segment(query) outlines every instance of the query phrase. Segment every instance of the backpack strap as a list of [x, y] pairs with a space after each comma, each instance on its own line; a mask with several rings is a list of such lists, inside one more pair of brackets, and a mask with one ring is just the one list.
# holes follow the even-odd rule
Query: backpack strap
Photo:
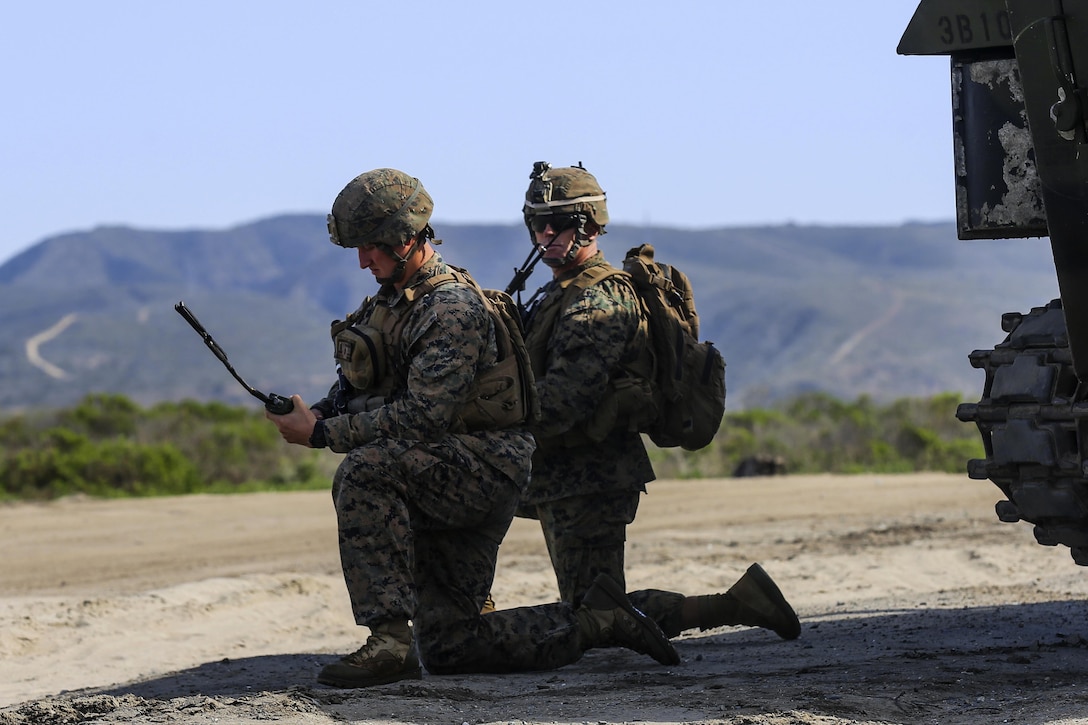
[[549, 295], [528, 310], [524, 326], [529, 332], [525, 338], [534, 371], [545, 369], [550, 339], [560, 316], [584, 290], [610, 277], [618, 275], [627, 275], [624, 271], [606, 264], [589, 266], [573, 277], [549, 283], [557, 286], [562, 290], [561, 294]]
[[[635, 269], [636, 264], [640, 274], [631, 276], [637, 288], [649, 286], [655, 289], [676, 312], [684, 327], [693, 337], [698, 338], [698, 319], [693, 297], [691, 284], [686, 275], [671, 265], [654, 261], [654, 249], [652, 245], [644, 243], [629, 250], [624, 260], [624, 268], [629, 271]], [[640, 289], [641, 294], [654, 294], [648, 290]]]

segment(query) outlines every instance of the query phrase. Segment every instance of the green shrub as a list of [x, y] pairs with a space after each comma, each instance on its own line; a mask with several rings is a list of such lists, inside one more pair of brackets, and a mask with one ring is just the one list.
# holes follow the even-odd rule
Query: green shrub
[[740, 462], [754, 456], [781, 457], [791, 473], [847, 473], [870, 472], [895, 473], [926, 470], [965, 473], [968, 459], [985, 457], [982, 442], [975, 426], [962, 423], [954, 417], [960, 399], [954, 394], [944, 394], [925, 399], [902, 399], [881, 406], [865, 395], [850, 403], [822, 393], [808, 393], [780, 403], [775, 408], [728, 412], [714, 441], [702, 451], [689, 452], [678, 449], [649, 449], [658, 478], [681, 478], [697, 476], [730, 476]]
[[123, 496], [173, 495], [194, 492], [226, 492], [247, 490], [312, 488], [328, 486], [338, 458], [332, 453], [286, 445], [262, 411], [224, 404], [189, 401], [158, 404], [146, 410], [122, 396], [96, 394], [87, 396], [71, 409], [18, 416], [0, 421], [0, 497], [46, 499], [77, 493], [106, 497]]
[[137, 424], [137, 417], [141, 411], [137, 405], [124, 396], [113, 394], [103, 394], [95, 393], [87, 396], [73, 408], [60, 414], [58, 424], [80, 431], [92, 432], [99, 437], [133, 434]]
[[92, 442], [80, 435], [69, 431], [54, 430], [49, 432], [53, 445], [19, 451], [8, 461], [4, 471], [4, 491], [20, 498], [45, 499], [77, 493], [103, 497], [176, 494], [189, 493], [197, 489], [200, 478], [196, 467], [169, 443], [144, 445], [120, 439]]
[[[160, 495], [202, 492], [327, 488], [339, 459], [335, 453], [285, 444], [262, 410], [211, 402], [184, 401], [160, 403], [146, 409], [119, 395], [93, 393], [69, 409], [20, 415], [0, 420], [0, 497], [45, 499], [79, 492], [96, 496]], [[864, 396], [848, 403], [822, 393], [809, 393], [769, 408], [726, 413], [720, 432], [709, 446], [695, 452], [647, 446], [658, 478], [729, 477], [740, 462], [752, 456], [780, 456], [791, 473], [828, 473], [936, 471], [965, 472], [967, 459], [985, 457], [976, 427], [956, 420], [957, 395], [945, 394], [926, 399], [902, 399], [883, 406]]]

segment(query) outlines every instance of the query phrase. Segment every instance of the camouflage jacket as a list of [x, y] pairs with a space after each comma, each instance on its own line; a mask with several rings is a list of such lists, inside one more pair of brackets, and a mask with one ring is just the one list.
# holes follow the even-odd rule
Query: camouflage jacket
[[[434, 443], [452, 435], [484, 460], [513, 478], [519, 475], [518, 459], [532, 452], [533, 438], [523, 430], [481, 431], [470, 433], [452, 433], [451, 429], [458, 412], [468, 398], [478, 372], [495, 364], [497, 351], [494, 323], [478, 293], [466, 284], [448, 282], [410, 303], [402, 292], [390, 285], [384, 285], [376, 296], [376, 303], [407, 314], [392, 361], [395, 382], [387, 403], [371, 410], [325, 418], [327, 444], [333, 451], [341, 452], [382, 439], [415, 440]], [[405, 287], [409, 288], [431, 277], [448, 272], [449, 268], [437, 252], [408, 281]], [[332, 411], [331, 399], [327, 398], [311, 407], [324, 412]]]
[[[620, 363], [634, 359], [647, 342], [638, 299], [632, 285], [622, 276], [612, 276], [586, 289], [556, 315], [534, 315], [563, 294], [561, 281], [576, 276], [589, 266], [609, 264], [600, 253], [548, 284], [541, 300], [528, 314], [526, 342], [534, 356], [534, 370], [541, 411], [540, 423], [532, 429], [540, 446], [534, 456], [532, 480], [522, 501], [529, 504], [610, 490], [644, 490], [644, 484], [655, 477], [640, 433], [615, 430], [599, 443], [586, 439], [572, 446], [580, 426], [590, 419]], [[542, 366], [538, 361], [540, 349], [546, 349]]]

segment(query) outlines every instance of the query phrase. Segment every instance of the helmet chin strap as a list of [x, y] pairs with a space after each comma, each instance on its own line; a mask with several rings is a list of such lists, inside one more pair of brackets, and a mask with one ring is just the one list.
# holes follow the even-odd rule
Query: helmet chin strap
[[[558, 258], [543, 256], [541, 259], [545, 265], [553, 269], [565, 266], [571, 262], [578, 249], [572, 244], [563, 258]], [[542, 247], [538, 245], [539, 250], [546, 251], [547, 247]]]
[[395, 284], [401, 281], [404, 275], [406, 266], [409, 260], [417, 251], [421, 252], [428, 239], [427, 234], [420, 234], [415, 237], [410, 248], [405, 256], [399, 256], [392, 246], [382, 246], [382, 249], [397, 262], [391, 277], [385, 278], [376, 278], [377, 282], [382, 285], [389, 284]]

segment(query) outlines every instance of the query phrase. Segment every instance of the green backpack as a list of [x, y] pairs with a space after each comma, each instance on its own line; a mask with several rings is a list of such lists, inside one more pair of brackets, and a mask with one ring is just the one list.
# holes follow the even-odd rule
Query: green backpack
[[623, 262], [623, 270], [629, 275], [647, 311], [653, 366], [650, 382], [658, 413], [656, 420], [642, 430], [658, 447], [680, 447], [686, 450], [697, 450], [706, 446], [713, 440], [723, 420], [726, 399], [725, 360], [713, 342], [698, 340], [698, 318], [691, 284], [687, 276], [675, 267], [654, 261], [654, 248], [647, 243], [629, 250]]

